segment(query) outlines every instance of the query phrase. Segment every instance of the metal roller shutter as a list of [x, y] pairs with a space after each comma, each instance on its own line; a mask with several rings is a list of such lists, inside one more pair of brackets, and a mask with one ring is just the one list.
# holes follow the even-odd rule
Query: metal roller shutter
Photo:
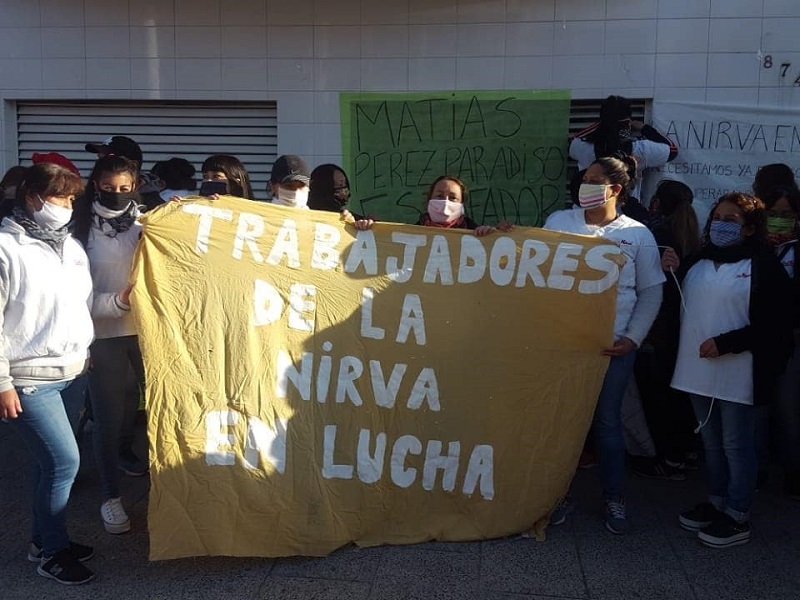
[[239, 158], [248, 170], [255, 194], [260, 199], [266, 199], [266, 186], [277, 149], [277, 108], [274, 102], [255, 103], [237, 102], [141, 102], [21, 101], [17, 103], [17, 145], [20, 164], [29, 165], [33, 152], [59, 152], [72, 160], [85, 176], [89, 174], [95, 157], [84, 149], [86, 142], [100, 142], [113, 135], [124, 135], [135, 139], [143, 150], [145, 170], [149, 170], [155, 162], [175, 156], [187, 159], [199, 170], [203, 160], [212, 154], [230, 154]]
[[[570, 137], [580, 131], [599, 119], [600, 106], [603, 100], [578, 100], [572, 99], [570, 105], [569, 133]], [[646, 100], [642, 99], [629, 99], [631, 103], [632, 113], [632, 119], [645, 122]]]

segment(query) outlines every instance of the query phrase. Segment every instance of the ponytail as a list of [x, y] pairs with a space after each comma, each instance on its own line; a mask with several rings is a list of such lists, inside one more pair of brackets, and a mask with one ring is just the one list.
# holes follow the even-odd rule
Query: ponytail
[[632, 155], [626, 154], [617, 154], [619, 155], [602, 157], [595, 160], [592, 164], [596, 164], [602, 168], [604, 174], [612, 184], [616, 184], [621, 186], [621, 190], [618, 196], [618, 202], [623, 205], [630, 197], [630, 192], [634, 188], [637, 176], [637, 160]]

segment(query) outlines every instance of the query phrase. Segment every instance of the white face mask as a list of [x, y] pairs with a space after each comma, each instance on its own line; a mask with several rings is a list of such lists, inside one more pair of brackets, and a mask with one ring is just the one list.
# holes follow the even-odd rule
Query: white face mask
[[277, 197], [273, 198], [274, 203], [288, 207], [301, 208], [305, 207], [307, 204], [309, 192], [309, 188], [306, 186], [296, 190], [292, 190], [279, 185]]
[[444, 199], [430, 199], [428, 203], [428, 213], [432, 221], [439, 223], [446, 223], [455, 221], [462, 217], [464, 213], [464, 208], [463, 203]]
[[73, 212], [72, 208], [63, 207], [43, 200], [40, 196], [37, 196], [42, 203], [42, 207], [33, 213], [33, 220], [43, 229], [55, 230], [60, 229], [69, 223], [72, 217]]
[[93, 212], [102, 218], [109, 219], [121, 216], [129, 209], [127, 207], [121, 210], [112, 210], [104, 206], [98, 202], [94, 200], [92, 207]]
[[601, 206], [607, 202], [606, 191], [609, 186], [602, 184], [598, 184], [582, 183], [579, 189], [578, 198], [580, 206], [587, 209]]

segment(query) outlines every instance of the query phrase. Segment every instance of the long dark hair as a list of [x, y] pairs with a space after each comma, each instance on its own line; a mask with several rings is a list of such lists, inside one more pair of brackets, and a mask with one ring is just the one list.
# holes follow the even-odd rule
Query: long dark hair
[[200, 172], [205, 173], [211, 171], [216, 171], [224, 173], [228, 182], [228, 188], [230, 195], [253, 200], [255, 199], [250, 181], [249, 174], [242, 163], [235, 156], [222, 154], [216, 154], [208, 157], [203, 163]]
[[772, 163], [759, 168], [756, 174], [752, 185], [753, 191], [755, 196], [763, 200], [769, 192], [771, 188], [779, 186], [798, 189], [793, 170], [787, 165], [783, 163]]
[[594, 145], [595, 157], [599, 158], [620, 153], [628, 155], [632, 150], [632, 140], [621, 140], [620, 131], [625, 128], [619, 122], [631, 119], [631, 104], [629, 100], [621, 96], [611, 95], [602, 102], [600, 110], [600, 119], [597, 127], [581, 139]]
[[104, 176], [110, 174], [128, 174], [131, 178], [134, 191], [138, 184], [139, 176], [139, 163], [135, 161], [120, 155], [108, 155], [97, 160], [90, 174], [85, 193], [76, 201], [74, 211], [74, 236], [86, 247], [92, 224], [92, 206], [97, 194], [97, 182]]
[[310, 179], [310, 188], [308, 200], [308, 207], [313, 210], [321, 210], [333, 212], [340, 212], [344, 206], [335, 199], [334, 173], [339, 172], [344, 176], [347, 188], [351, 186], [346, 173], [339, 165], [328, 163], [317, 167], [311, 172]]
[[785, 197], [792, 210], [797, 214], [800, 210], [800, 191], [797, 187], [775, 186], [768, 191], [763, 198], [761, 198], [765, 205], [766, 209], [771, 209], [781, 198]]
[[[20, 184], [24, 180], [27, 168], [19, 165], [14, 165], [7, 170], [0, 182], [0, 219], [11, 214], [12, 210], [16, 203], [16, 194]], [[9, 198], [5, 198], [5, 193], [8, 188], [14, 188], [14, 192], [13, 196]]]
[[701, 243], [698, 219], [692, 206], [693, 198], [693, 192], [687, 185], [679, 181], [666, 179], [659, 182], [653, 198], [658, 198], [659, 211], [664, 216], [664, 223], [669, 229], [675, 241], [676, 249], [681, 257], [687, 257], [693, 255], [699, 250]]

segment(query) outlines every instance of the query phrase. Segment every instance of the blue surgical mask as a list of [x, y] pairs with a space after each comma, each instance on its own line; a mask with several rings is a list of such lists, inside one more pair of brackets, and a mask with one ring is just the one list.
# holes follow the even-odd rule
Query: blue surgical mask
[[709, 237], [712, 244], [718, 247], [728, 247], [740, 244], [743, 240], [742, 235], [742, 225], [736, 222], [715, 220], [711, 224], [709, 232]]

